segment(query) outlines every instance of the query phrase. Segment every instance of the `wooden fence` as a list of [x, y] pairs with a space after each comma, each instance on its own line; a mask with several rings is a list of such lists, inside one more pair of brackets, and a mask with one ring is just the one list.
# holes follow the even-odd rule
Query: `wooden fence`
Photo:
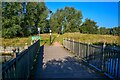
[[2, 65], [2, 79], [4, 80], [8, 80], [15, 79], [13, 80], [22, 79], [20, 80], [26, 79], [24, 80], [28, 79], [29, 75], [30, 77], [30, 72], [33, 68], [33, 65], [36, 60], [36, 59], [39, 54], [40, 45], [40, 41], [39, 40], [37, 41], [32, 45], [27, 48], [29, 49], [26, 49], [23, 51], [18, 55], [17, 56], [15, 59], [9, 61]]
[[97, 46], [89, 44], [78, 42], [77, 42], [73, 40], [68, 39], [64, 39], [63, 42], [63, 46], [73, 53], [79, 58], [80, 58], [84, 61], [88, 63], [89, 63], [89, 65], [93, 67], [101, 72], [102, 72], [109, 77], [112, 78], [116, 79], [120, 79], [120, 48], [119, 50], [112, 47], [106, 46], [103, 45], [103, 47], [99, 46]]

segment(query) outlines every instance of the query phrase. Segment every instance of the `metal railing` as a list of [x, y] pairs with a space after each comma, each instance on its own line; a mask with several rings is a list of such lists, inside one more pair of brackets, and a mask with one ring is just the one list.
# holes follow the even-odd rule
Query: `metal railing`
[[84, 61], [88, 63], [89, 63], [89, 65], [93, 67], [101, 72], [102, 72], [109, 77], [115, 79], [120, 79], [120, 50], [118, 50], [114, 48], [107, 46], [97, 46], [85, 43], [77, 42], [73, 40], [68, 39], [64, 39], [63, 42], [63, 46], [67, 49], [73, 53], [78, 57], [82, 59]]
[[19, 54], [15, 59], [9, 61], [2, 65], [2, 78], [3, 80], [16, 79], [14, 80], [21, 79], [26, 79], [24, 80], [28, 79], [28, 78], [30, 75], [30, 70], [32, 70], [34, 62], [35, 62], [37, 55], [38, 57], [40, 45], [40, 41], [39, 40], [37, 41], [32, 45], [27, 48], [29, 49], [26, 49]]

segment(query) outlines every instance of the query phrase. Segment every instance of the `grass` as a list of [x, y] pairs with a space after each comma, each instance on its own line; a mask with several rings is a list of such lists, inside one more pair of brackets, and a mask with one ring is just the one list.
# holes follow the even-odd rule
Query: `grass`
[[[66, 33], [62, 35], [57, 36], [59, 35], [57, 33], [53, 33], [52, 36], [52, 41], [54, 42], [58, 42], [62, 43], [63, 39], [64, 38], [68, 38], [73, 40], [73, 38], [76, 42], [77, 41], [84, 43], [89, 43], [93, 44], [105, 42], [108, 44], [113, 44], [120, 45], [120, 36], [106, 35], [92, 34], [87, 34], [73, 33]], [[27, 37], [21, 38], [16, 38], [8, 39], [0, 38], [2, 41], [2, 45], [5, 46], [3, 45], [8, 46], [24, 46], [26, 42], [27, 43], [28, 43], [29, 46], [31, 43], [31, 36]], [[48, 46], [50, 43], [50, 39], [48, 38], [50, 38], [49, 34], [41, 34], [42, 39], [41, 44], [41, 45], [45, 43], [45, 41]], [[0, 45], [1, 47], [1, 43]]]
[[[2, 41], [2, 45], [1, 43], [0, 46], [25, 46], [25, 42], [26, 43], [29, 45], [31, 45], [32, 36], [27, 37], [19, 38], [20, 37], [8, 39], [0, 38], [0, 41]], [[40, 35], [42, 38], [42, 40], [40, 44], [42, 45], [46, 42], [47, 45], [51, 44], [50, 43], [50, 39], [48, 38], [50, 38], [49, 34], [42, 34]], [[54, 40], [54, 38], [58, 35], [55, 33], [53, 34], [52, 35], [52, 40]]]
[[120, 45], [120, 36], [106, 35], [92, 34], [87, 34], [73, 33], [66, 33], [62, 35], [60, 35], [60, 37], [55, 40], [58, 41], [61, 43], [62, 43], [64, 37], [65, 38], [72, 39], [73, 41], [73, 39], [78, 42], [87, 43], [93, 44], [97, 43], [95, 44], [100, 43], [104, 43], [105, 42], [107, 44], [111, 44], [112, 45], [113, 44]]
[[28, 43], [29, 46], [31, 43], [31, 37], [25, 37], [21, 38], [17, 37], [17, 38], [6, 39], [2, 38], [1, 41], [2, 39], [2, 44], [0, 44], [0, 46], [24, 46], [26, 42], [27, 43]]

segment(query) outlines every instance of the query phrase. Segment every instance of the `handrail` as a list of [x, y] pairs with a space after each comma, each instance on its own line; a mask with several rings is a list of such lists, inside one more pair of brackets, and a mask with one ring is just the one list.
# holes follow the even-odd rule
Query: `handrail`
[[97, 46], [89, 44], [78, 42], [68, 39], [63, 39], [63, 46], [67, 49], [72, 52], [78, 57], [82, 59], [84, 61], [93, 66], [95, 66], [93, 67], [99, 70], [97, 71], [100, 71], [106, 75], [108, 76], [108, 75], [113, 78], [116, 79], [120, 79], [120, 50], [115, 49], [108, 46], [104, 47], [106, 46], [100, 47], [102, 46]]
[[33, 67], [35, 56], [38, 54], [40, 46], [40, 41], [39, 40], [37, 41], [32, 45], [28, 47], [28, 49], [23, 50], [17, 57], [12, 60], [9, 61], [2, 65], [2, 79], [4, 80], [13, 79], [17, 80], [18, 79], [28, 79], [28, 78], [30, 75], [30, 71]]

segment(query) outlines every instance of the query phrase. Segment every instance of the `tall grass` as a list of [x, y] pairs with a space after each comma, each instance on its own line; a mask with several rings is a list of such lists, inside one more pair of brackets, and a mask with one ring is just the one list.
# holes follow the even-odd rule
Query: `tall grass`
[[87, 34], [73, 33], [66, 33], [62, 35], [56, 40], [59, 41], [61, 44], [64, 37], [65, 38], [72, 39], [73, 41], [73, 39], [78, 42], [87, 43], [93, 44], [96, 43], [100, 43], [113, 44], [120, 45], [120, 36], [107, 35], [93, 34]]
[[[92, 34], [87, 34], [73, 33], [66, 33], [62, 35], [58, 35], [57, 33], [53, 33], [52, 36], [52, 41], [54, 42], [58, 42], [62, 44], [63, 38], [68, 38], [73, 40], [73, 38], [76, 42], [77, 41], [84, 43], [91, 43], [91, 44], [104, 42], [108, 44], [113, 44], [120, 45], [120, 36], [106, 35]], [[0, 38], [2, 41], [2, 46], [24, 46], [26, 42], [27, 43], [28, 43], [29, 46], [31, 43], [31, 36], [28, 37], [20, 38], [17, 37], [17, 38], [8, 39]], [[48, 34], [43, 34], [39, 35], [42, 37], [41, 45], [45, 43], [45, 41], [48, 46], [50, 43], [50, 35]], [[0, 45], [1, 47], [1, 43]]]

